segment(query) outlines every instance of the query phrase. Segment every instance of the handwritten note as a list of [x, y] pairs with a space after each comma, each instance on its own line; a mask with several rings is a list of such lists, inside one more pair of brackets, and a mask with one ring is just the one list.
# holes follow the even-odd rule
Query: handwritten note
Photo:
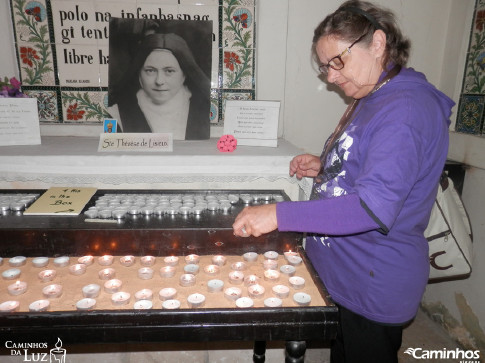
[[224, 125], [224, 134], [232, 134], [237, 140], [238, 145], [277, 147], [277, 136], [279, 112], [280, 103], [273, 101], [231, 101], [227, 100], [225, 108]]
[[37, 145], [41, 143], [39, 122], [37, 104], [37, 99], [33, 98], [0, 98], [0, 145]]
[[86, 187], [82, 188], [70, 187], [53, 187], [49, 189], [35, 202], [24, 212], [24, 215], [79, 215], [96, 191], [98, 189]]
[[129, 151], [148, 152], [169, 152], [173, 151], [173, 135], [170, 133], [118, 133], [114, 134], [106, 133], [101, 133], [97, 151], [104, 152]]

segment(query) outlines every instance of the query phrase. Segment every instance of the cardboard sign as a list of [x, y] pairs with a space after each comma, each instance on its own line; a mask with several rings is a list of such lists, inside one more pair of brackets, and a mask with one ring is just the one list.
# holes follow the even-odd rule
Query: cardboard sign
[[98, 151], [103, 152], [135, 151], [140, 152], [173, 152], [173, 138], [171, 133], [118, 133], [114, 134], [104, 133], [100, 135]]
[[49, 189], [23, 213], [25, 215], [79, 215], [85, 206], [96, 192], [97, 188], [55, 187]]

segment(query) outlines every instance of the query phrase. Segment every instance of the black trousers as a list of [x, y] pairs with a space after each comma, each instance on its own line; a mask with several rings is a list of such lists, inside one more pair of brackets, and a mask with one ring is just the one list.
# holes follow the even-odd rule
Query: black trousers
[[340, 316], [338, 329], [336, 339], [332, 342], [331, 349], [331, 363], [398, 363], [397, 354], [402, 342], [402, 337], [403, 325], [390, 325], [378, 323], [367, 319], [339, 305]]

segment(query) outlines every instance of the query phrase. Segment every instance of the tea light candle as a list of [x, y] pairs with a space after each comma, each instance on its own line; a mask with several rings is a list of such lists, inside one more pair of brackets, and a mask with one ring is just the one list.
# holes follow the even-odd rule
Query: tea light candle
[[264, 270], [273, 270], [277, 269], [278, 265], [278, 262], [275, 260], [270, 260], [268, 259], [263, 261], [263, 266]]
[[301, 306], [305, 306], [310, 304], [311, 300], [311, 296], [309, 294], [302, 292], [298, 292], [293, 295], [293, 298], [294, 302]]
[[240, 271], [231, 271], [229, 274], [229, 282], [233, 284], [241, 284], [244, 280], [244, 273], [243, 273]]
[[89, 284], [85, 286], [82, 289], [83, 296], [86, 298], [94, 298], [98, 296], [100, 291], [100, 286], [97, 284]]
[[48, 257], [37, 257], [32, 259], [32, 263], [34, 267], [43, 267], [47, 266], [49, 261]]
[[32, 312], [41, 312], [46, 311], [48, 310], [50, 306], [50, 302], [47, 300], [38, 300], [36, 301], [35, 301], [29, 305], [29, 311]]
[[274, 270], [266, 270], [264, 273], [264, 280], [272, 282], [274, 282], [278, 281], [280, 277], [280, 273], [278, 271]]
[[106, 282], [105, 281], [104, 287], [104, 291], [111, 294], [118, 292], [121, 289], [122, 283], [119, 279], [113, 279]]
[[79, 310], [91, 310], [95, 308], [96, 304], [96, 300], [92, 298], [84, 298], [76, 302], [76, 309]]
[[20, 275], [22, 270], [15, 268], [11, 269], [9, 269], [7, 270], [2, 272], [2, 278], [6, 280], [10, 280], [17, 279]]
[[288, 256], [287, 260], [290, 265], [297, 266], [301, 264], [302, 262], [302, 258], [299, 256]]
[[206, 299], [205, 296], [199, 293], [195, 293], [190, 295], [187, 297], [187, 302], [190, 308], [199, 308], [203, 306], [205, 302]]
[[136, 301], [143, 300], [151, 300], [153, 296], [153, 294], [152, 290], [148, 289], [145, 288], [136, 292], [134, 296]]
[[116, 274], [115, 270], [112, 268], [105, 268], [98, 272], [99, 279], [104, 280], [109, 280], [114, 278]]
[[166, 278], [170, 278], [174, 276], [175, 274], [175, 267], [171, 266], [165, 266], [160, 268], [160, 276]]
[[182, 274], [180, 277], [179, 282], [180, 286], [185, 286], [183, 287], [191, 286], [195, 285], [196, 281], [195, 275], [191, 274]]
[[42, 289], [43, 296], [49, 298], [57, 298], [61, 296], [63, 291], [63, 289], [61, 285], [57, 284], [52, 284], [47, 286]]
[[284, 265], [280, 267], [280, 272], [288, 276], [293, 276], [295, 274], [296, 270], [294, 266], [290, 265]]
[[27, 291], [27, 283], [22, 281], [16, 281], [15, 283], [10, 285], [7, 287], [8, 291], [9, 294], [15, 296], [23, 294]]
[[245, 286], [248, 286], [258, 284], [259, 280], [259, 277], [255, 275], [249, 275], [244, 277], [244, 282]]
[[25, 265], [26, 261], [26, 257], [24, 256], [17, 256], [9, 259], [9, 265], [13, 267], [18, 267], [24, 265]]
[[168, 288], [162, 288], [159, 292], [159, 296], [160, 300], [164, 301], [174, 299], [177, 293], [177, 291], [176, 289], [171, 287], [166, 287]]
[[248, 293], [250, 297], [255, 298], [260, 298], [264, 296], [265, 292], [265, 288], [262, 286], [258, 284], [256, 284], [248, 287]]
[[289, 292], [290, 290], [288, 286], [284, 285], [276, 285], [272, 287], [272, 289], [273, 293], [279, 298], [285, 298], [289, 296]]
[[39, 271], [38, 277], [42, 282], [46, 282], [51, 281], [55, 278], [57, 274], [55, 270], [44, 270], [40, 272]]
[[73, 275], [81, 275], [85, 273], [86, 271], [86, 266], [87, 265], [79, 263], [81, 264], [75, 264], [69, 267], [69, 273]]
[[305, 285], [305, 280], [303, 277], [297, 276], [293, 276], [289, 278], [289, 284], [295, 289], [302, 289]]
[[225, 265], [227, 260], [225, 256], [220, 255], [216, 255], [212, 257], [212, 264], [219, 266], [221, 266]]
[[219, 266], [215, 265], [208, 265], [204, 267], [204, 272], [207, 274], [212, 276], [218, 274], [220, 270]]
[[232, 301], [236, 301], [239, 297], [240, 298], [242, 294], [242, 290], [240, 288], [236, 287], [229, 287], [224, 290], [224, 296], [228, 299]]
[[78, 259], [78, 263], [83, 264], [87, 266], [92, 265], [94, 261], [94, 257], [89, 255], [85, 256], [83, 256], [79, 258]]
[[244, 262], [236, 262], [231, 265], [231, 269], [235, 270], [236, 271], [242, 271], [246, 270], [247, 266]]
[[235, 303], [238, 308], [249, 308], [254, 306], [254, 303], [252, 299], [248, 297], [240, 297], [242, 298], [238, 298]]
[[7, 312], [13, 312], [18, 310], [20, 305], [19, 301], [6, 301], [0, 304], [0, 312], [4, 313]]
[[55, 266], [60, 267], [64, 267], [68, 265], [69, 265], [70, 258], [67, 256], [59, 256], [61, 257], [54, 258], [53, 262]]
[[175, 299], [169, 299], [171, 300], [167, 300], [162, 303], [162, 308], [170, 310], [179, 309], [181, 305], [180, 301]]
[[288, 250], [290, 251], [284, 252], [284, 255], [285, 259], [288, 259], [289, 256], [298, 256], [298, 253], [294, 251]]
[[258, 255], [256, 252], [246, 252], [248, 253], [244, 253], [243, 256], [244, 260], [248, 262], [253, 262], [257, 261]]
[[156, 260], [154, 256], [142, 256], [140, 260], [141, 265], [146, 266], [150, 266], [154, 265]]
[[211, 279], [213, 280], [209, 280], [207, 284], [208, 290], [210, 292], [221, 292], [224, 286], [224, 282], [221, 280], [215, 279]]
[[131, 255], [127, 255], [127, 256], [120, 257], [120, 264], [123, 266], [128, 267], [132, 266], [135, 262], [135, 257]]
[[184, 266], [184, 272], [187, 273], [194, 274], [194, 275], [198, 274], [199, 270], [199, 266], [196, 264], [186, 264], [188, 265]]
[[281, 307], [282, 305], [282, 300], [279, 298], [275, 297], [271, 297], [264, 300], [264, 306], [267, 307], [275, 308], [276, 307]]
[[198, 264], [200, 260], [200, 256], [199, 256], [195, 254], [191, 254], [186, 256], [185, 257], [185, 262], [188, 264]]
[[112, 264], [114, 259], [112, 255], [104, 255], [100, 257], [99, 256], [98, 261], [99, 265], [104, 266], [108, 266]]
[[267, 259], [272, 260], [276, 260], [278, 257], [278, 253], [275, 251], [268, 251], [264, 253], [264, 257]]
[[126, 292], [115, 292], [111, 297], [112, 304], [117, 306], [126, 305], [130, 302], [131, 297], [130, 293]]
[[143, 280], [147, 280], [152, 278], [154, 272], [152, 268], [148, 267], [144, 267], [139, 269], [138, 270], [138, 277]]
[[179, 258], [175, 256], [167, 256], [169, 257], [165, 257], [164, 260], [165, 264], [169, 266], [174, 266], [178, 265], [179, 262]]
[[139, 300], [135, 302], [133, 308], [136, 310], [147, 310], [152, 309], [153, 305], [152, 301], [148, 300]]

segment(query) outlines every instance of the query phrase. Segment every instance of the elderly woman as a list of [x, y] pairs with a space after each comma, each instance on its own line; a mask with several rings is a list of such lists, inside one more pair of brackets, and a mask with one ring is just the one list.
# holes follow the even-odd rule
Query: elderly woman
[[175, 140], [194, 139], [207, 139], [210, 135], [210, 81], [204, 72], [200, 69], [184, 39], [175, 34], [162, 34], [157, 33], [148, 35], [143, 39], [135, 56], [132, 67], [136, 70], [135, 74], [128, 82], [126, 89], [115, 106], [109, 108], [110, 115], [118, 120], [119, 126], [123, 132], [155, 132], [172, 133]]
[[401, 344], [403, 326], [415, 317], [429, 274], [428, 245], [423, 233], [427, 225], [448, 149], [448, 127], [453, 101], [427, 82], [424, 75], [406, 67], [410, 45], [401, 33], [391, 12], [366, 1], [346, 1], [333, 13], [327, 16], [314, 32], [313, 47], [321, 73], [326, 76], [328, 82], [336, 84], [352, 101], [334, 132], [327, 141], [320, 157], [307, 154], [297, 156], [290, 162], [290, 176], [315, 178], [310, 200], [248, 207], [237, 216], [233, 226], [237, 236], [257, 236], [274, 230], [307, 232], [306, 252], [339, 308], [340, 322], [337, 337], [331, 348], [331, 362], [397, 362], [397, 352]]

